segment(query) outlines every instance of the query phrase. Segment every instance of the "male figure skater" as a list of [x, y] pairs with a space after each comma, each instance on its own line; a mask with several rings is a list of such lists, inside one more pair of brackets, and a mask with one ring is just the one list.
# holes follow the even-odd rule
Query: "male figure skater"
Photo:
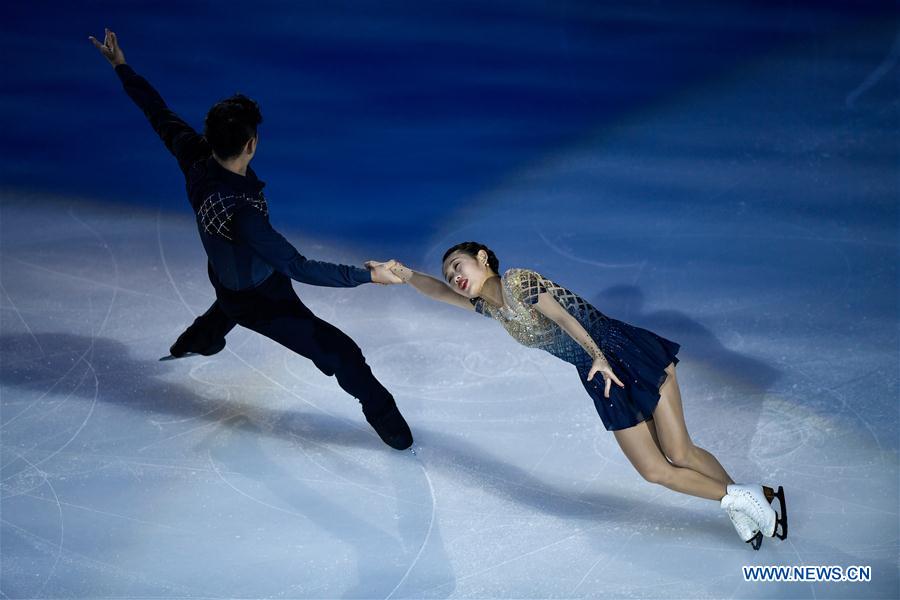
[[[321, 372], [335, 376], [341, 388], [359, 400], [366, 419], [385, 443], [398, 450], [410, 448], [413, 437], [391, 394], [376, 380], [357, 345], [343, 332], [313, 314], [295, 294], [290, 279], [326, 287], [353, 287], [370, 282], [385, 284], [401, 282], [380, 263], [367, 263], [368, 269], [305, 259], [269, 222], [267, 202], [262, 192], [264, 184], [249, 166], [258, 146], [257, 126], [263, 121], [257, 103], [244, 95], [235, 95], [214, 105], [206, 115], [204, 135], [200, 135], [168, 108], [156, 90], [127, 64], [114, 32], [106, 29], [103, 44], [92, 36], [88, 38], [113, 67], [127, 93], [147, 117], [151, 125], [175, 157], [186, 179], [187, 194], [194, 210], [201, 240], [208, 257], [208, 275], [218, 298], [208, 311], [183, 335], [182, 348], [172, 347], [173, 358], [192, 352], [209, 355], [224, 348], [224, 336], [236, 323], [259, 333], [312, 360]], [[204, 334], [191, 337], [191, 330]]]

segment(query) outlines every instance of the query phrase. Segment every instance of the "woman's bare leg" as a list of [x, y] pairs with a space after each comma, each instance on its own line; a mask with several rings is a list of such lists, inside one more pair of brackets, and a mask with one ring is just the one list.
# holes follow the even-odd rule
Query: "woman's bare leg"
[[659, 440], [657, 430], [653, 418], [651, 417], [646, 421], [650, 432], [654, 442], [657, 447], [661, 453], [665, 456], [663, 449]]
[[672, 490], [691, 495], [718, 501], [726, 494], [725, 484], [691, 469], [674, 466], [668, 461], [654, 441], [649, 422], [645, 421], [627, 429], [617, 430], [613, 432], [623, 452], [632, 464], [645, 480], [662, 485]]
[[714, 456], [704, 449], [694, 445], [686, 429], [681, 398], [674, 365], [670, 364], [666, 370], [668, 377], [660, 389], [660, 400], [653, 414], [653, 418], [662, 450], [673, 464], [696, 471], [726, 484], [734, 483], [734, 481]]

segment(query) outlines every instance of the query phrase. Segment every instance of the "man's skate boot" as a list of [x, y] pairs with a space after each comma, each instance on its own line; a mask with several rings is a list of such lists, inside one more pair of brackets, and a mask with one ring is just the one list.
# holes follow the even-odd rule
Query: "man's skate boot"
[[170, 348], [170, 355], [160, 358], [161, 361], [177, 359], [196, 355], [211, 356], [221, 351], [226, 346], [226, 341], [224, 337], [211, 341], [193, 333], [191, 326], [181, 334]]
[[408, 425], [394, 402], [390, 402], [381, 412], [374, 414], [365, 414], [366, 419], [382, 440], [385, 443], [395, 449], [402, 450], [408, 449], [413, 444], [413, 437]]
[[[755, 522], [746, 514], [738, 509], [734, 506], [736, 497], [731, 495], [726, 494], [721, 500], [720, 507], [725, 510], [741, 540], [747, 543], [752, 543], [758, 534], [759, 529]], [[758, 549], [758, 544], [754, 545], [754, 549]]]
[[[735, 507], [742, 510], [754, 520], [759, 528], [758, 532], [751, 542], [755, 550], [761, 545], [763, 536], [770, 537], [776, 537], [776, 525], [780, 529], [777, 533], [778, 539], [787, 539], [787, 515], [783, 489], [780, 485], [777, 492], [769, 487], [756, 484], [732, 484], [727, 486], [727, 494], [736, 496]], [[771, 503], [777, 497], [779, 501], [780, 515], [772, 508]]]

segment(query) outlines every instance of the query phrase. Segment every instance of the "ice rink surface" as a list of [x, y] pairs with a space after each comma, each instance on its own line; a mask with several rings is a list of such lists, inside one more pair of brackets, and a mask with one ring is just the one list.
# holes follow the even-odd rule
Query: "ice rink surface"
[[[644, 482], [603, 427], [573, 368], [541, 351], [520, 347], [493, 321], [426, 300], [405, 287], [322, 288], [294, 285], [312, 311], [352, 335], [380, 380], [393, 392], [416, 437], [415, 454], [386, 448], [364, 422], [357, 403], [309, 362], [252, 332], [235, 328], [219, 356], [157, 362], [177, 335], [214, 298], [188, 205], [172, 210], [16, 188], [3, 192], [0, 219], [0, 383], [2, 387], [0, 491], [0, 596], [12, 598], [508, 598], [897, 598], [898, 584], [898, 185], [898, 22], [876, 18], [788, 45], [657, 101], [525, 160], [430, 218], [427, 236], [389, 245], [364, 235], [317, 234], [315, 222], [284, 231], [307, 257], [346, 263], [394, 257], [436, 274], [444, 248], [470, 238], [491, 245], [504, 268], [529, 267], [582, 295], [608, 315], [654, 331], [682, 344], [678, 373], [687, 425], [695, 443], [714, 453], [736, 481], [784, 485], [789, 505], [790, 538], [765, 540], [759, 553], [740, 541], [719, 505]], [[870, 583], [747, 583], [741, 565], [869, 565]], [[280, 199], [270, 195], [270, 211], [277, 217]]]

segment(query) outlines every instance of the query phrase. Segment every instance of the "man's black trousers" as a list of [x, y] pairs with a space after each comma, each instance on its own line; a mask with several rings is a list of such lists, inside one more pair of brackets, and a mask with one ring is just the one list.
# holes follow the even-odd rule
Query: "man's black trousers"
[[297, 296], [288, 277], [276, 272], [255, 288], [237, 291], [224, 288], [210, 268], [209, 275], [218, 299], [204, 314], [198, 317], [185, 333], [194, 348], [208, 347], [220, 340], [237, 324], [261, 334], [311, 360], [320, 371], [330, 376], [334, 375], [341, 388], [360, 401], [366, 418], [377, 417], [395, 405], [393, 397], [373, 375], [359, 347], [341, 330], [316, 316]]

